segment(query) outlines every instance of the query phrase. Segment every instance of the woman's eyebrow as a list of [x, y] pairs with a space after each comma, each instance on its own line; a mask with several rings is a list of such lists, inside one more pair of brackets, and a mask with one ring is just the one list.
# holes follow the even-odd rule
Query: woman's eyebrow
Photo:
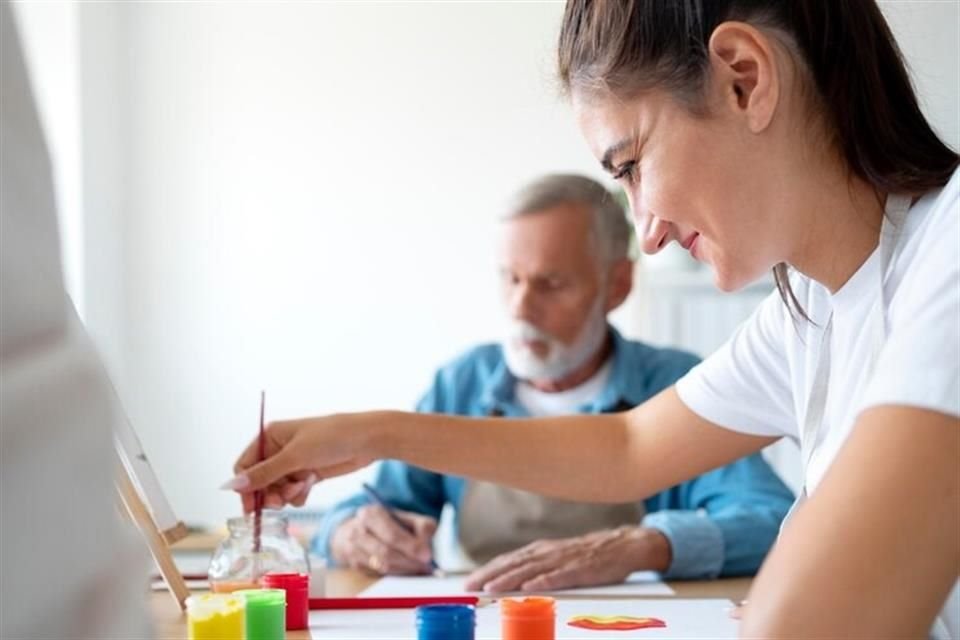
[[637, 137], [635, 136], [631, 136], [620, 141], [608, 148], [604, 153], [601, 160], [601, 164], [606, 171], [610, 173], [613, 173], [615, 169], [612, 163], [612, 158], [624, 149], [633, 145], [636, 143]]

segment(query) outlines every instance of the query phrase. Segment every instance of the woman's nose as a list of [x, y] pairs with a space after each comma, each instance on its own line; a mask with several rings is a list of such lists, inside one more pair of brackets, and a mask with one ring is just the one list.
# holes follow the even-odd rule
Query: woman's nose
[[649, 255], [655, 254], [668, 244], [672, 237], [673, 231], [673, 227], [671, 223], [662, 220], [654, 215], [647, 213], [640, 218], [637, 230], [638, 238], [642, 251]]
[[656, 254], [678, 235], [673, 224], [659, 218], [651, 213], [645, 204], [638, 187], [635, 191], [628, 191], [627, 196], [631, 211], [634, 218], [636, 234], [641, 250], [648, 255]]

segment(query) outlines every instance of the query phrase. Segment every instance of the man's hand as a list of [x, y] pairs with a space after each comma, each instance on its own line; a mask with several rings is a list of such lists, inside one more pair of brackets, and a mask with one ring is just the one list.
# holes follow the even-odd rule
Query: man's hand
[[395, 522], [383, 508], [377, 505], [369, 505], [359, 509], [353, 517], [343, 522], [334, 532], [331, 542], [332, 555], [338, 564], [382, 575], [391, 574], [426, 574], [431, 572], [432, 549], [431, 542], [437, 527], [437, 520], [420, 514], [395, 510], [396, 515], [412, 527], [412, 534]]
[[469, 576], [466, 583], [467, 590], [494, 593], [517, 591], [535, 592], [577, 587], [621, 583], [632, 572], [642, 570], [667, 571], [671, 561], [671, 551], [668, 539], [655, 529], [632, 526], [626, 526], [561, 540], [541, 540], [495, 558]]

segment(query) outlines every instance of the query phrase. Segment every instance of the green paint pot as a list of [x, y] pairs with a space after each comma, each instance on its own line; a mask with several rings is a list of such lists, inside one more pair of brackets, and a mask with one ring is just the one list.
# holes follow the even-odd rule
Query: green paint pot
[[244, 598], [246, 605], [246, 640], [285, 640], [285, 628], [286, 592], [281, 589], [253, 589], [236, 591], [233, 595]]

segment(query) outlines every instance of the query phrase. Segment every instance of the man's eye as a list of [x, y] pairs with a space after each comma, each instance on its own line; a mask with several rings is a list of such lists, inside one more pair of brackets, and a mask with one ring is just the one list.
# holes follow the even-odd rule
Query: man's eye
[[552, 291], [558, 290], [563, 288], [565, 284], [564, 281], [558, 278], [551, 278], [544, 281], [545, 288]]

